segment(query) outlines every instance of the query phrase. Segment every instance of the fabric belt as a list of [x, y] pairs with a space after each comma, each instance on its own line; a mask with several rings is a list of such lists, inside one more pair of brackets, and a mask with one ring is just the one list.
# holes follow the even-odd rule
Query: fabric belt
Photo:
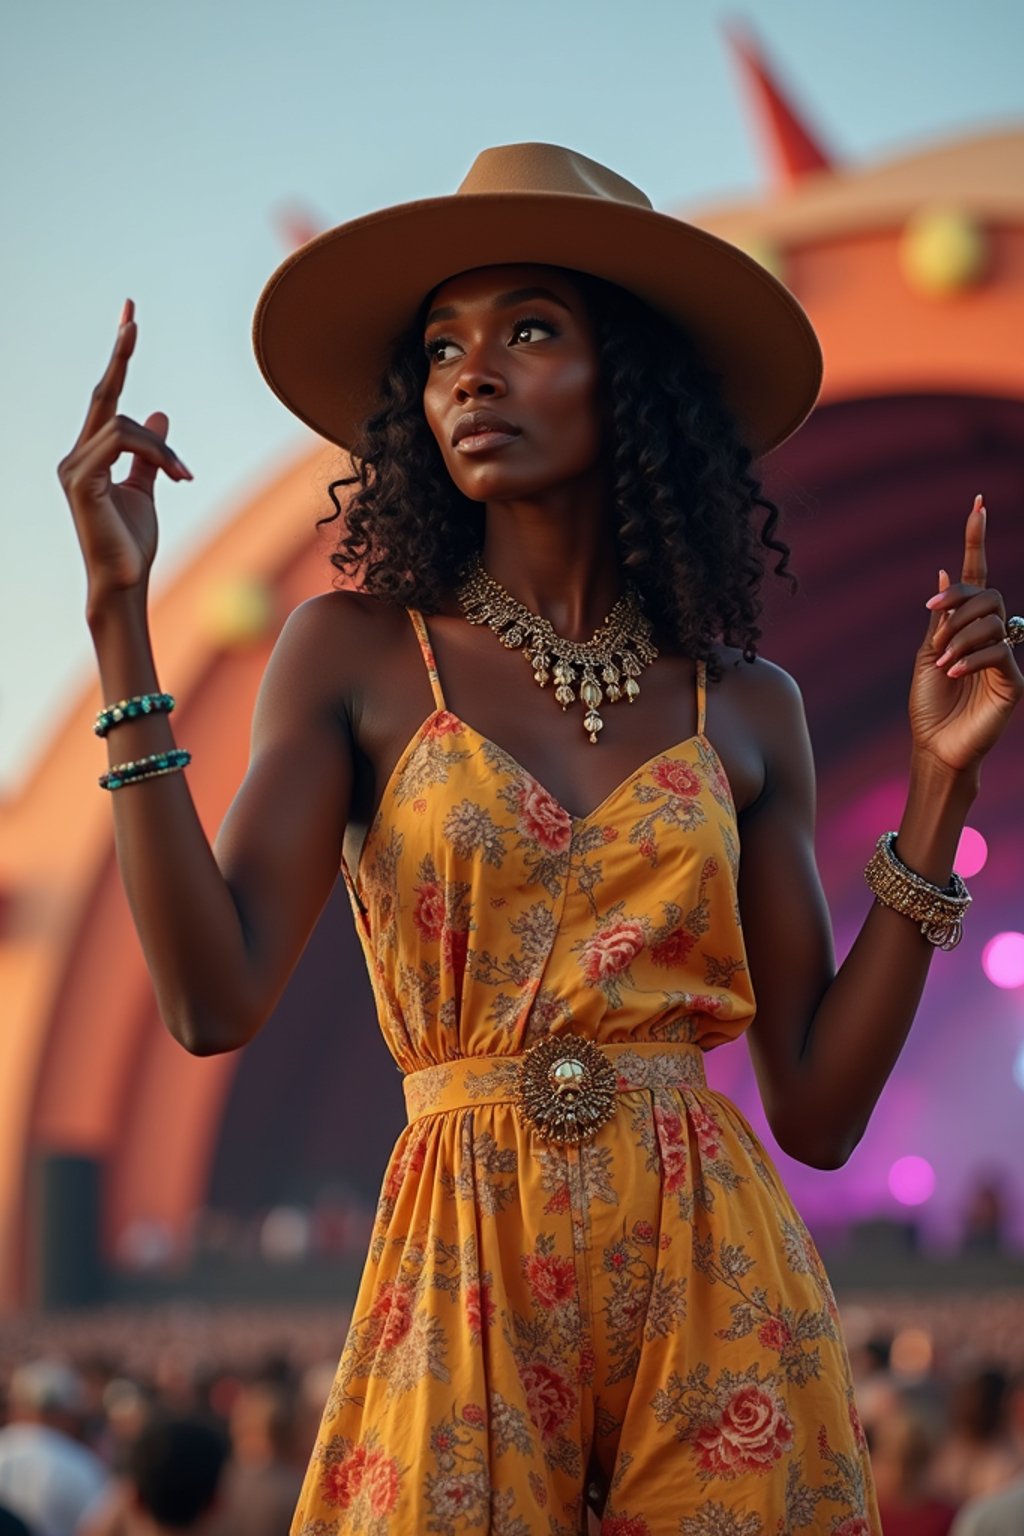
[[523, 1054], [478, 1055], [447, 1061], [405, 1074], [403, 1086], [409, 1123], [432, 1114], [486, 1104], [510, 1102], [543, 1139], [565, 1144], [589, 1139], [614, 1114], [618, 1093], [669, 1088], [705, 1088], [703, 1052], [697, 1044], [682, 1042], [629, 1041], [600, 1044], [570, 1033], [543, 1038]]

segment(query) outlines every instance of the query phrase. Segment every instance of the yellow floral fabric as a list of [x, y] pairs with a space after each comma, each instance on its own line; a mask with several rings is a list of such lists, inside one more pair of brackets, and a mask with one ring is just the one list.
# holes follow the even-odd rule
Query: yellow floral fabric
[[[729, 783], [705, 731], [705, 672], [698, 665], [698, 733], [641, 765], [589, 815], [574, 818], [514, 758], [446, 709], [423, 617], [411, 610], [437, 705], [407, 745], [387, 785], [355, 872], [344, 871], [386, 1041], [404, 1076], [409, 1120], [388, 1162], [353, 1318], [292, 1525], [292, 1536], [576, 1536], [586, 1529], [587, 1495], [603, 1510], [603, 1536], [880, 1536], [881, 1528], [834, 1297], [819, 1255], [766, 1152], [736, 1105], [705, 1085], [703, 1053], [743, 1032], [755, 1013], [737, 901], [739, 838]], [[566, 1146], [542, 1140], [512, 1101], [521, 1053], [550, 1034], [594, 1040], [616, 1067], [616, 1110], [591, 1141]]]

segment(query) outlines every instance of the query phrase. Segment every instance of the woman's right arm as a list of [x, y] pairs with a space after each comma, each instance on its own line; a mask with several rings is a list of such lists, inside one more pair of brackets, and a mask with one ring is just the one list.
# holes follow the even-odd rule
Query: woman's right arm
[[[352, 780], [352, 744], [335, 672], [324, 661], [337, 651], [336, 609], [330, 595], [301, 605], [285, 624], [265, 674], [255, 712], [249, 768], [217, 839], [216, 858], [198, 817], [183, 773], [170, 773], [111, 791], [118, 863], [164, 1023], [187, 1050], [203, 1056], [237, 1048], [252, 1038], [273, 1010], [336, 880]], [[147, 620], [148, 578], [157, 543], [153, 488], [158, 469], [175, 479], [191, 477], [166, 444], [167, 418], [156, 412], [141, 425], [117, 414], [117, 403], [137, 333], [129, 305], [107, 371], [96, 389], [80, 437], [58, 471], [73, 514], [88, 573], [87, 616], [96, 650], [104, 702], [160, 690]], [[163, 751], [175, 744], [167, 714], [124, 721], [107, 735], [111, 764]], [[110, 468], [126, 450], [134, 455], [127, 479], [112, 484]]]

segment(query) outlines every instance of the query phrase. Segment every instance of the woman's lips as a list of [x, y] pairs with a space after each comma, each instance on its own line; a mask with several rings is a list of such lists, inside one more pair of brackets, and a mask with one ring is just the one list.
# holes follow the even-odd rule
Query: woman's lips
[[456, 451], [472, 454], [488, 452], [507, 445], [520, 435], [517, 426], [487, 407], [479, 407], [461, 415], [455, 423], [452, 435], [452, 446]]
[[488, 429], [461, 437], [455, 445], [455, 451], [464, 454], [478, 454], [496, 450], [515, 441], [519, 434], [515, 432], [507, 432], [494, 429]]

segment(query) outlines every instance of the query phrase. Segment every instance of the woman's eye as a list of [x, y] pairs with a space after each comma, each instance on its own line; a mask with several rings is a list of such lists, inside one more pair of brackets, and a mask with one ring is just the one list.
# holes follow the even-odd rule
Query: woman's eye
[[532, 318], [528, 317], [516, 322], [513, 329], [512, 338], [515, 343], [530, 342], [537, 339], [549, 337], [555, 334], [555, 327], [548, 322], [539, 318]]
[[448, 355], [450, 349], [454, 349], [456, 344], [449, 338], [439, 337], [425, 343], [425, 349], [427, 357], [430, 362], [443, 362], [449, 360]]

